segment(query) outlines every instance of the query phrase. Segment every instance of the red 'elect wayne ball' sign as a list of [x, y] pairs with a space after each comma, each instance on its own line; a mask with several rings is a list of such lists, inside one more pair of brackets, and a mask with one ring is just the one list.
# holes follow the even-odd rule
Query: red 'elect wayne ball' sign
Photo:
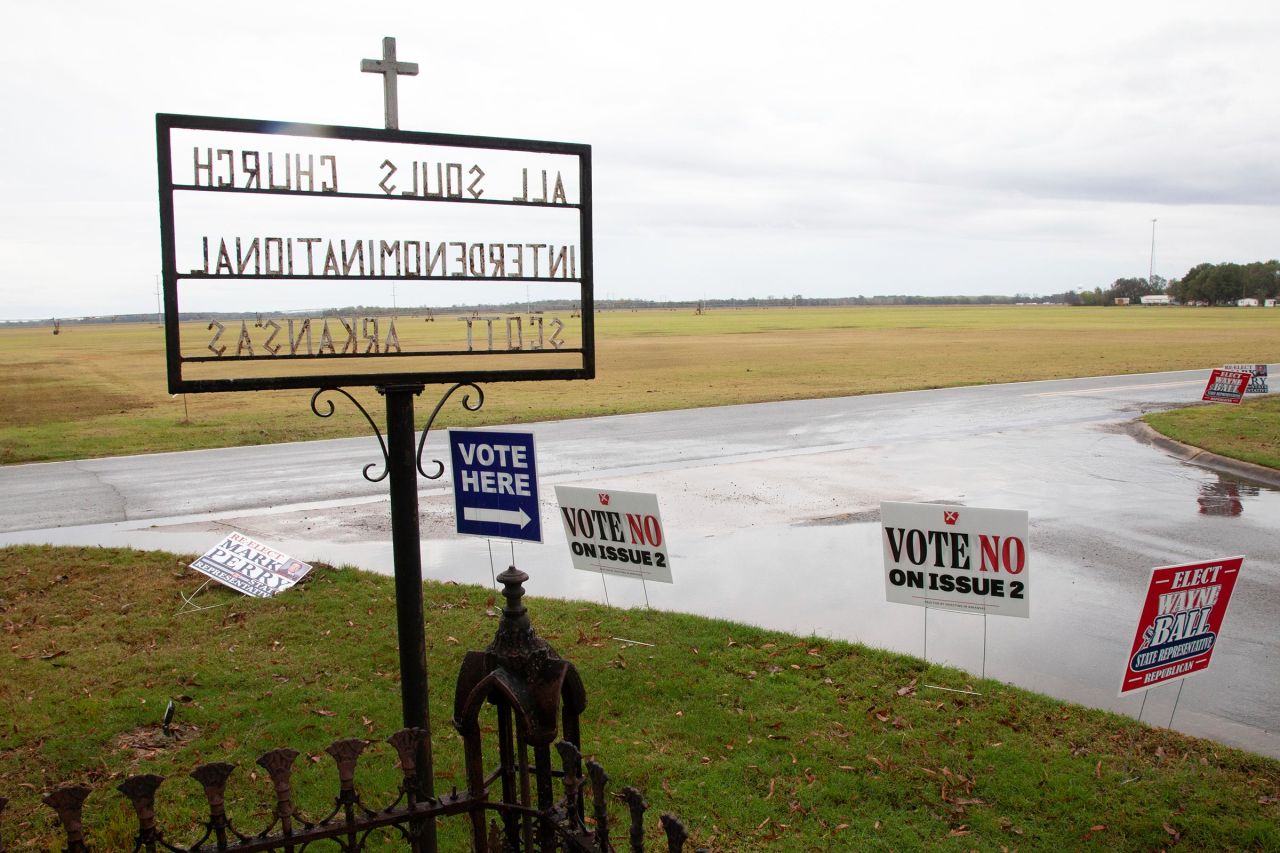
[[1239, 404], [1242, 400], [1248, 386], [1253, 376], [1252, 372], [1237, 371], [1222, 369], [1214, 369], [1207, 384], [1202, 397], [1203, 401]]
[[1154, 568], [1120, 691], [1121, 695], [1145, 689], [1203, 671], [1208, 668], [1228, 604], [1241, 568], [1244, 556], [1204, 562]]

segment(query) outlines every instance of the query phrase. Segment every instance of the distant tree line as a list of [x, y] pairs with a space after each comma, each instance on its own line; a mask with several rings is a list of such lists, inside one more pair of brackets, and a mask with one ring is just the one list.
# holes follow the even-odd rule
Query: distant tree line
[[1047, 301], [1059, 301], [1074, 305], [1113, 305], [1117, 298], [1127, 298], [1134, 304], [1146, 295], [1167, 294], [1173, 301], [1184, 304], [1232, 305], [1242, 298], [1252, 298], [1261, 301], [1280, 298], [1280, 259], [1245, 264], [1229, 263], [1216, 264], [1202, 263], [1192, 268], [1180, 279], [1167, 281], [1159, 276], [1153, 276], [1149, 282], [1146, 278], [1121, 278], [1105, 289], [1097, 287], [1092, 290], [1078, 290], [1047, 297]]
[[[1280, 299], [1280, 260], [1246, 263], [1202, 263], [1191, 268], [1182, 278], [1169, 281], [1157, 275], [1147, 278], [1118, 278], [1108, 288], [1079, 289], [1043, 296], [1026, 294], [963, 296], [882, 295], [839, 297], [805, 297], [801, 294], [759, 297], [697, 300], [595, 299], [595, 310], [636, 310], [649, 309], [688, 310], [816, 306], [1060, 304], [1073, 305], [1113, 305], [1118, 297], [1137, 304], [1143, 296], [1165, 294], [1180, 304], [1233, 305], [1241, 298]], [[428, 306], [391, 308], [384, 306], [347, 306], [335, 308], [285, 312], [182, 312], [182, 321], [249, 318], [264, 319], [295, 316], [412, 314], [432, 311]], [[471, 312], [578, 311], [577, 300], [554, 299], [494, 304], [439, 306], [434, 310]], [[159, 315], [150, 312], [82, 317], [0, 321], [2, 325], [20, 326], [114, 322], [119, 323], [159, 322]]]
[[1211, 304], [1231, 303], [1242, 298], [1252, 298], [1262, 300], [1280, 298], [1280, 259], [1246, 264], [1225, 263], [1219, 264], [1202, 263], [1194, 267], [1181, 279], [1170, 283], [1167, 291], [1172, 298], [1185, 304], [1200, 302]]

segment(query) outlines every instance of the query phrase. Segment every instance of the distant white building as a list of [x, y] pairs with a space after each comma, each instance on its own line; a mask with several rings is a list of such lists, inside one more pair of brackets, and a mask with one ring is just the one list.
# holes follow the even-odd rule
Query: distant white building
[[1266, 299], [1264, 302], [1264, 307], [1276, 307], [1278, 303], [1276, 299]]
[[1127, 297], [1114, 297], [1114, 305], [1129, 305], [1131, 300]]
[[1153, 295], [1145, 295], [1140, 298], [1141, 304], [1146, 305], [1168, 305], [1172, 304], [1170, 296], [1166, 294], [1155, 294]]
[[1244, 298], [1237, 300], [1237, 306], [1242, 307], [1259, 307], [1259, 300], [1255, 298]]

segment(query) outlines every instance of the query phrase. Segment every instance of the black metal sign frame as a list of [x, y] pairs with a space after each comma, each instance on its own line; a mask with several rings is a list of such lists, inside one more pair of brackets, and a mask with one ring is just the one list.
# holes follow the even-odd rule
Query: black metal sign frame
[[[168, 385], [170, 393], [188, 393], [260, 390], [514, 381], [593, 379], [595, 374], [590, 145], [582, 144], [202, 116], [156, 114], [160, 214]], [[174, 216], [175, 193], [188, 192], [250, 193], [267, 195], [300, 194], [286, 189], [178, 185], [173, 182], [171, 136], [174, 129], [321, 138], [572, 156], [578, 158], [578, 203], [558, 202], [554, 207], [578, 209], [580, 253], [578, 283], [581, 320], [581, 346], [502, 353], [504, 357], [527, 361], [550, 354], [573, 354], [580, 357], [576, 366], [509, 369], [447, 369], [438, 371], [317, 373], [192, 379], [183, 376], [183, 364], [213, 360], [206, 356], [183, 356], [180, 339], [178, 285], [181, 279], [202, 278], [198, 271], [178, 272]], [[347, 359], [373, 359], [380, 364], [403, 353], [324, 354], [306, 360], [331, 359], [336, 364], [352, 363]], [[529, 205], [513, 199], [444, 198], [423, 201], [476, 205]], [[384, 198], [376, 194], [307, 192], [306, 198]], [[441, 277], [405, 274], [376, 276], [380, 280], [423, 281]], [[536, 276], [506, 276], [502, 282], [544, 282], [552, 279]], [[465, 350], [438, 353], [408, 352], [402, 355], [420, 357], [465, 355]], [[269, 273], [222, 277], [264, 280], [287, 278]], [[249, 356], [221, 359], [225, 362], [261, 363], [265, 358]], [[313, 275], [288, 275], [291, 280], [321, 278]], [[293, 361], [287, 355], [270, 359], [287, 365]], [[449, 278], [454, 283], [480, 280]], [[375, 276], [343, 276], [370, 279]]]

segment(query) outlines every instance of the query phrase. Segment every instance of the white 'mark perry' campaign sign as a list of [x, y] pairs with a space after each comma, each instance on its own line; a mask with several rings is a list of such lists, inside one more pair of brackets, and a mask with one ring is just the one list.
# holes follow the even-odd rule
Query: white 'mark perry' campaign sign
[[668, 553], [656, 495], [652, 494], [562, 486], [555, 486], [556, 493], [574, 567], [580, 570], [669, 583], [673, 582]]
[[232, 531], [216, 545], [194, 561], [191, 567], [211, 578], [246, 595], [267, 598], [274, 596], [292, 587], [310, 571], [311, 566], [240, 533]]
[[1028, 512], [1024, 511], [929, 504], [886, 502], [881, 504], [882, 531], [887, 601], [957, 611], [1028, 618], [1029, 612]]

